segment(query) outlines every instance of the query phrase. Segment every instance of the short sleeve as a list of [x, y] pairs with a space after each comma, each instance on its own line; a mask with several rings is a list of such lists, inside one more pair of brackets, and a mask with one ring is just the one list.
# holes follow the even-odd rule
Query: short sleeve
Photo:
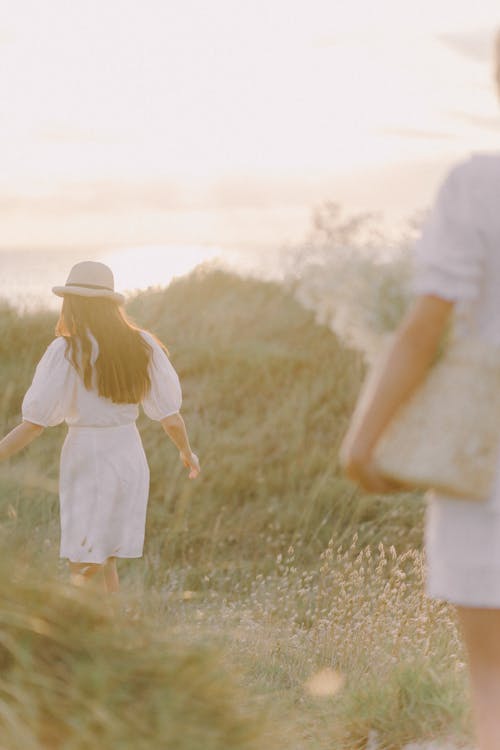
[[471, 197], [470, 173], [467, 169], [467, 162], [453, 167], [439, 189], [435, 203], [425, 224], [421, 235], [415, 246], [415, 265], [414, 290], [417, 295], [432, 294], [451, 301], [465, 301], [474, 299], [479, 295], [483, 272], [483, 246], [480, 233], [474, 217], [474, 207]]
[[65, 356], [66, 342], [62, 336], [54, 340], [48, 347], [37, 365], [32, 383], [25, 395], [22, 404], [22, 419], [44, 427], [54, 426], [63, 422], [67, 415], [74, 382], [75, 370]]
[[152, 353], [149, 368], [151, 386], [149, 391], [142, 403], [143, 408], [147, 416], [154, 420], [158, 421], [179, 412], [182, 404], [182, 393], [178, 376], [166, 353], [153, 336], [143, 331], [143, 336], [152, 348]]

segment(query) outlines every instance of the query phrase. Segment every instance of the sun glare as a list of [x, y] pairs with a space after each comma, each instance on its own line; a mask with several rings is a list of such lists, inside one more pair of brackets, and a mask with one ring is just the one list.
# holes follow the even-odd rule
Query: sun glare
[[162, 245], [158, 246], [132, 247], [106, 253], [99, 257], [100, 261], [110, 265], [114, 273], [116, 288], [124, 292], [153, 287], [166, 287], [173, 278], [186, 274], [199, 265], [216, 257], [220, 253], [216, 247], [196, 246], [170, 246]]

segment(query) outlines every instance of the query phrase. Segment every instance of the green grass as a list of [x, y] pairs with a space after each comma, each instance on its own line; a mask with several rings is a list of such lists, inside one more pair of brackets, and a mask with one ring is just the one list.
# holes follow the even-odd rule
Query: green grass
[[432, 667], [426, 659], [420, 659], [410, 663], [397, 664], [388, 674], [376, 675], [370, 674], [351, 687], [340, 700], [337, 715], [337, 725], [334, 733], [336, 745], [339, 749], [365, 748], [371, 734], [378, 738], [380, 748], [384, 750], [397, 750], [417, 738], [432, 740], [438, 737], [447, 737], [452, 727], [457, 735], [465, 735], [470, 721], [469, 710], [465, 700], [463, 675], [458, 674], [453, 680], [448, 674], [442, 675], [438, 669]]
[[[133, 625], [152, 645], [159, 635], [165, 642], [166, 661], [177, 651], [200, 661], [199, 695], [205, 694], [215, 667], [224, 711], [232, 713], [230, 694], [243, 712], [241, 739], [231, 739], [234, 750], [255, 746], [315, 750], [362, 748], [371, 731], [376, 731], [382, 747], [395, 748], [412, 739], [450, 735], [467, 737], [470, 729], [463, 672], [463, 655], [452, 614], [446, 606], [427, 601], [423, 594], [422, 526], [423, 504], [419, 496], [367, 497], [339, 475], [337, 452], [364, 373], [362, 357], [346, 348], [281, 286], [216, 272], [197, 272], [164, 290], [141, 293], [128, 303], [128, 312], [139, 324], [154, 331], [167, 345], [184, 387], [184, 417], [203, 468], [199, 481], [189, 483], [173, 446], [168, 443], [160, 426], [140, 416], [139, 425], [152, 472], [144, 559], [120, 562], [126, 600], [133, 614]], [[66, 564], [58, 559], [59, 532], [57, 482], [59, 452], [65, 428], [49, 429], [22, 454], [0, 467], [0, 541], [5, 556], [13, 558], [24, 576], [36, 569], [57, 586], [67, 577]], [[5, 306], [0, 321], [1, 385], [0, 410], [4, 431], [17, 424], [22, 399], [36, 363], [53, 334], [53, 313], [19, 316]], [[345, 686], [330, 698], [315, 698], [306, 691], [309, 678], [327, 667], [341, 675]], [[247, 736], [248, 721], [254, 727], [263, 704], [276, 732], [264, 739]], [[174, 726], [178, 707], [173, 693], [163, 693]], [[174, 745], [186, 750], [206, 748], [193, 727], [191, 745]], [[97, 669], [92, 691], [114, 682]], [[201, 733], [208, 716], [196, 711], [194, 722]], [[108, 736], [98, 746], [115, 748]], [[140, 669], [135, 656], [127, 668]], [[107, 623], [101, 632], [110, 634], [114, 626]], [[32, 699], [36, 704], [37, 688], [31, 684]], [[153, 687], [146, 701], [156, 702]]]

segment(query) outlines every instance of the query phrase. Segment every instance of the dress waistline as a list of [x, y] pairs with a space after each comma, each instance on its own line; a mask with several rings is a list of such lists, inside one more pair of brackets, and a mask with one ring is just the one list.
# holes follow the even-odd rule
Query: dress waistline
[[132, 427], [136, 427], [136, 421], [131, 422], [117, 425], [93, 425], [71, 424], [68, 425], [69, 430], [118, 430]]

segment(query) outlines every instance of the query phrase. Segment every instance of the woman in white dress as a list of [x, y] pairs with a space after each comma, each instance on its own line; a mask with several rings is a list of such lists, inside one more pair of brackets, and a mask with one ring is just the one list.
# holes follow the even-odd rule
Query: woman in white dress
[[[341, 459], [348, 475], [367, 490], [382, 493], [394, 489], [376, 471], [372, 459], [377, 440], [399, 407], [424, 377], [435, 355], [443, 335], [453, 315], [456, 335], [462, 337], [479, 337], [497, 348], [500, 344], [500, 152], [474, 156], [452, 169], [439, 190], [435, 205], [416, 248], [416, 301], [399, 328], [372, 398], [360, 423], [351, 426], [342, 446]], [[475, 708], [480, 750], [500, 750], [500, 474], [499, 480], [487, 501], [482, 502], [456, 499], [434, 494], [429, 497], [426, 522], [427, 592], [432, 597], [448, 601], [456, 605], [468, 653], [471, 684]], [[500, 86], [500, 56], [497, 44], [497, 82]]]
[[72, 581], [92, 580], [109, 592], [119, 591], [116, 558], [142, 557], [149, 488], [149, 469], [136, 423], [139, 402], [150, 419], [161, 422], [163, 429], [179, 450], [181, 459], [194, 480], [200, 470], [198, 458], [191, 450], [183, 419], [179, 413], [182, 399], [179, 380], [163, 345], [150, 333], [134, 326], [127, 318], [122, 308], [124, 297], [115, 291], [112, 271], [105, 264], [85, 260], [72, 268], [65, 286], [53, 288], [54, 293], [64, 298], [55, 337], [37, 366], [33, 381], [23, 400], [22, 409], [23, 421], [0, 441], [0, 460], [12, 456], [41, 434], [45, 428], [67, 422], [69, 429], [61, 451], [59, 484], [61, 533], [60, 556], [69, 559]]

